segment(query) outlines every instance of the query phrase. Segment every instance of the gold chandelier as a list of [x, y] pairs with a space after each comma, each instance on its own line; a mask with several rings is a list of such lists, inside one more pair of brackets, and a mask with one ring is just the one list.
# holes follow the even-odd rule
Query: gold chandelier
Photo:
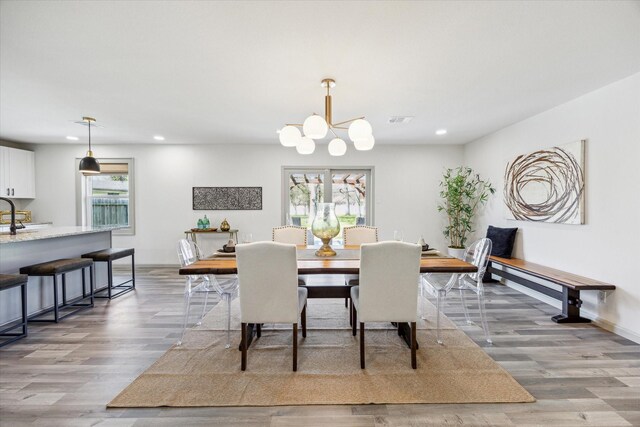
[[344, 140], [339, 137], [335, 130], [347, 130], [349, 138], [353, 141], [355, 149], [363, 151], [371, 150], [375, 143], [370, 123], [366, 121], [364, 116], [336, 123], [332, 122], [332, 99], [329, 90], [337, 85], [334, 79], [326, 78], [321, 81], [321, 87], [326, 88], [325, 103], [325, 113], [324, 118], [314, 113], [305, 120], [303, 124], [286, 124], [279, 132], [279, 140], [284, 147], [296, 147], [297, 152], [304, 155], [311, 154], [315, 151], [315, 140], [324, 139], [329, 131], [333, 134], [334, 138], [329, 142], [328, 147], [329, 154], [333, 156], [341, 156], [346, 153], [347, 145]]

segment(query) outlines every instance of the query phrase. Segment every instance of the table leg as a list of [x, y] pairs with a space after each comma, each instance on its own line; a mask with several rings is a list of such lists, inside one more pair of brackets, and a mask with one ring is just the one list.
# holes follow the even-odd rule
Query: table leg
[[[409, 324], [409, 323], [404, 322], [402, 323], [392, 322], [392, 325], [398, 328], [398, 334], [405, 342], [410, 349], [411, 347], [411, 328]], [[419, 346], [419, 345], [416, 341], [416, 347], [418, 350]]]
[[[256, 335], [257, 329], [255, 324], [247, 324], [247, 348], [250, 346], [255, 335]], [[242, 342], [239, 346], [239, 349], [241, 352], [242, 348]]]

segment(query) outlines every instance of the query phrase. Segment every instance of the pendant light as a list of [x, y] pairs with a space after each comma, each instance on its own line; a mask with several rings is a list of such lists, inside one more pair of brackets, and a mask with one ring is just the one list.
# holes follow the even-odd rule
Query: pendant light
[[89, 148], [86, 157], [82, 158], [79, 164], [79, 171], [85, 174], [96, 174], [100, 173], [100, 166], [98, 161], [93, 157], [93, 153], [91, 149], [91, 127], [96, 125], [94, 124], [96, 119], [91, 117], [83, 117], [81, 122], [77, 122], [77, 123], [88, 126]]
[[325, 104], [325, 117], [315, 114], [310, 116], [301, 124], [286, 124], [279, 132], [279, 140], [284, 147], [296, 147], [297, 153], [305, 155], [312, 154], [315, 150], [315, 140], [324, 139], [330, 131], [333, 137], [328, 146], [330, 156], [343, 156], [347, 150], [346, 141], [337, 135], [337, 130], [346, 131], [356, 150], [363, 151], [371, 150], [375, 144], [372, 126], [364, 117], [360, 117], [334, 123], [332, 117], [332, 98], [329, 90], [335, 86], [335, 80], [327, 78], [321, 81], [321, 87], [326, 89]]

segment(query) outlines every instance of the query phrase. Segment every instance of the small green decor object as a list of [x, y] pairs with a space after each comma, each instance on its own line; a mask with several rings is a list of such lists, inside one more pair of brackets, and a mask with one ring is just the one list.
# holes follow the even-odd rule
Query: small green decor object
[[471, 168], [462, 166], [455, 169], [447, 169], [440, 184], [441, 189], [440, 194], [443, 200], [437, 207], [438, 211], [447, 213], [448, 223], [443, 232], [450, 242], [449, 248], [464, 249], [467, 238], [467, 234], [473, 232], [473, 220], [478, 208], [487, 202], [489, 194], [494, 194], [495, 190], [488, 181], [483, 180]]

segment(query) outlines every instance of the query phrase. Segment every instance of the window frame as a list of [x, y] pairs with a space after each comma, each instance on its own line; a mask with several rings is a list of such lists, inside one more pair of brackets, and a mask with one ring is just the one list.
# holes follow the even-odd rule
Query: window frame
[[[375, 187], [374, 180], [375, 170], [374, 166], [340, 166], [336, 167], [326, 166], [282, 166], [281, 175], [281, 225], [287, 225], [287, 215], [289, 211], [289, 175], [293, 173], [323, 173], [325, 177], [330, 176], [334, 173], [347, 172], [361, 172], [366, 175], [367, 183], [367, 193], [366, 220], [365, 225], [374, 226], [375, 224], [374, 208], [375, 204]], [[329, 203], [333, 202], [332, 179], [325, 179], [324, 186], [324, 193], [325, 197], [324, 202]]]
[[[129, 203], [128, 207], [129, 211], [129, 226], [115, 229], [112, 232], [113, 235], [126, 235], [128, 236], [135, 235], [135, 179], [134, 158], [95, 158], [101, 163], [116, 163], [127, 164], [127, 172], [129, 187]], [[87, 200], [86, 191], [86, 184], [85, 175], [77, 171], [76, 180], [76, 224], [80, 226], [85, 226], [86, 216], [86, 212], [85, 201]], [[80, 158], [76, 158], [76, 171], [79, 167]]]

